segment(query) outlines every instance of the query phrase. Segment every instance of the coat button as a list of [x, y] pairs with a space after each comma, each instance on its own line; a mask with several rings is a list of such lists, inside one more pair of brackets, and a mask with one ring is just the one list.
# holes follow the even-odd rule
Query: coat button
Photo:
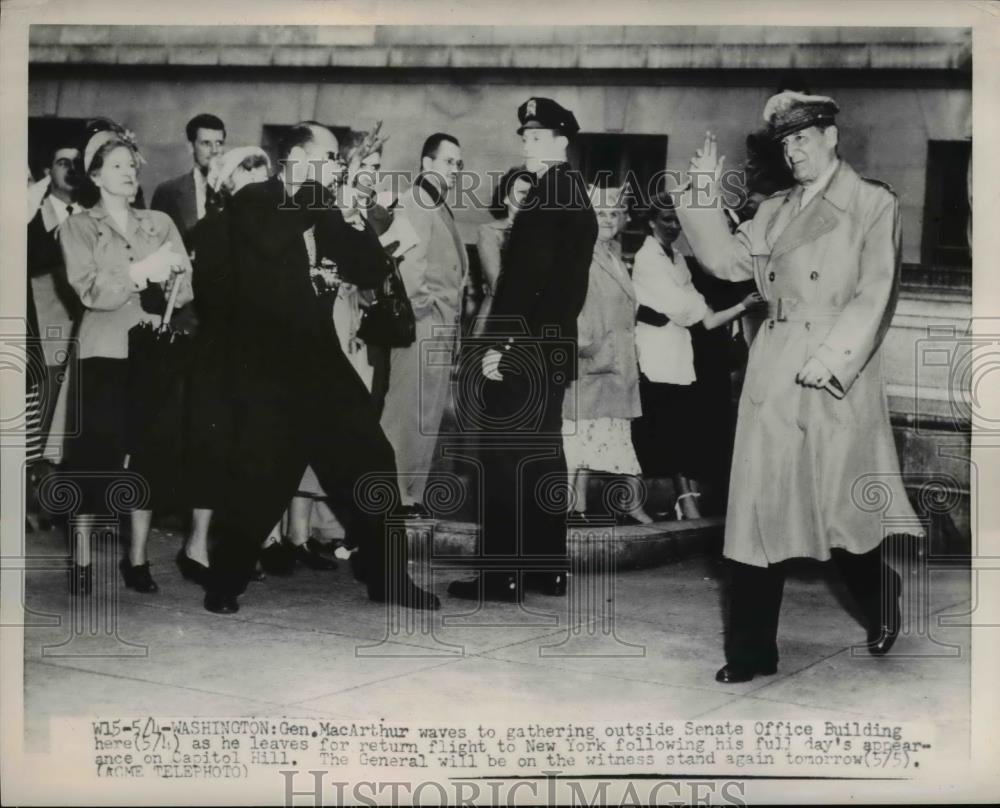
[[772, 283], [775, 279], [775, 272], [771, 271], [768, 276], [768, 280]]
[[768, 323], [768, 327], [769, 329], [773, 329], [774, 327], [774, 320], [769, 320]]
[[819, 275], [817, 271], [813, 270], [810, 274], [810, 279], [814, 281], [818, 279]]

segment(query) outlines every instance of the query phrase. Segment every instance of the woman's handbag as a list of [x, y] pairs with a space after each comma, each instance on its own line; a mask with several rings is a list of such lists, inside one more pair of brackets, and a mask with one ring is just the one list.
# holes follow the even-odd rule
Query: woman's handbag
[[363, 310], [360, 324], [357, 331], [357, 337], [368, 344], [387, 347], [407, 347], [415, 341], [415, 316], [399, 271], [397, 259], [390, 258], [393, 268], [381, 286], [376, 288], [375, 300]]

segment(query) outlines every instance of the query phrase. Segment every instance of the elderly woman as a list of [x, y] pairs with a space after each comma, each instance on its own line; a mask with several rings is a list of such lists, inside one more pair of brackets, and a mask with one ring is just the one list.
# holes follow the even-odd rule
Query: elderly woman
[[702, 421], [694, 386], [696, 380], [694, 357], [690, 328], [700, 323], [708, 331], [726, 324], [762, 300], [756, 292], [748, 294], [740, 303], [715, 313], [694, 286], [686, 258], [672, 247], [682, 231], [670, 195], [664, 193], [653, 198], [646, 219], [649, 233], [635, 257], [633, 281], [640, 306], [636, 337], [639, 358], [642, 417], [634, 423], [633, 435], [645, 476], [672, 476], [677, 494], [677, 518], [698, 518], [700, 513], [694, 500], [699, 496], [694, 480], [699, 466]]
[[492, 306], [493, 296], [501, 270], [502, 252], [517, 212], [532, 186], [535, 176], [522, 167], [515, 167], [508, 170], [500, 179], [495, 187], [490, 207], [494, 221], [480, 225], [478, 230], [477, 249], [481, 270], [481, 292], [482, 296], [473, 329], [474, 336], [481, 333]]
[[177, 554], [177, 564], [186, 579], [203, 584], [208, 566], [208, 534], [213, 509], [220, 503], [225, 483], [225, 464], [229, 446], [229, 402], [226, 394], [228, 322], [234, 270], [226, 254], [229, 243], [225, 210], [228, 200], [247, 185], [267, 180], [271, 163], [262, 148], [249, 146], [234, 148], [212, 162], [207, 179], [215, 204], [195, 226], [191, 238], [195, 260], [194, 286], [198, 324], [188, 395], [188, 466], [187, 481], [192, 512], [192, 529], [187, 541]]
[[574, 490], [575, 517], [581, 518], [586, 510], [587, 486], [590, 471], [599, 471], [626, 476], [628, 492], [620, 519], [624, 524], [648, 523], [652, 521], [643, 508], [644, 493], [639, 479], [640, 467], [631, 439], [631, 420], [641, 415], [635, 342], [636, 297], [630, 277], [620, 258], [620, 248], [616, 240], [626, 221], [621, 188], [592, 188], [590, 193], [599, 228], [589, 275], [587, 296], [578, 321], [578, 378], [568, 389], [564, 400], [563, 421], [564, 451]]
[[[82, 413], [80, 433], [70, 445], [69, 467], [91, 476], [83, 492], [82, 515], [106, 513], [107, 478], [127, 467], [152, 481], [152, 496], [156, 498], [158, 477], [162, 472], [149, 457], [128, 456], [138, 436], [128, 433], [129, 330], [140, 323], [159, 324], [161, 315], [145, 310], [144, 304], [170, 294], [175, 284], [177, 306], [192, 300], [190, 264], [179, 233], [167, 214], [133, 208], [130, 202], [138, 195], [138, 169], [141, 159], [131, 134], [117, 127], [93, 134], [84, 151], [85, 178], [79, 193], [88, 210], [71, 216], [60, 226], [59, 237], [69, 282], [85, 308], [79, 328], [78, 400]], [[158, 588], [150, 574], [145, 550], [153, 511], [145, 508], [131, 511], [131, 546], [119, 565], [126, 586], [141, 592], [155, 592]], [[70, 591], [86, 595], [91, 585], [87, 516], [81, 516]]]

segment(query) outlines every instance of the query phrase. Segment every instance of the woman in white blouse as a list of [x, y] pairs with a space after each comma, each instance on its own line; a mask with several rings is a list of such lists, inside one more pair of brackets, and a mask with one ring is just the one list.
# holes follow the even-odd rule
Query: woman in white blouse
[[692, 390], [696, 380], [690, 327], [698, 323], [710, 330], [728, 323], [762, 300], [755, 291], [737, 305], [714, 313], [693, 284], [686, 258], [672, 248], [681, 230], [670, 196], [662, 193], [652, 200], [647, 217], [650, 232], [634, 259], [633, 281], [639, 307], [636, 341], [639, 359], [642, 417], [633, 422], [633, 437], [644, 475], [648, 477], [672, 476], [678, 496], [677, 505], [678, 517], [697, 518], [701, 515], [694, 500], [698, 495], [692, 476], [700, 443], [698, 406]]

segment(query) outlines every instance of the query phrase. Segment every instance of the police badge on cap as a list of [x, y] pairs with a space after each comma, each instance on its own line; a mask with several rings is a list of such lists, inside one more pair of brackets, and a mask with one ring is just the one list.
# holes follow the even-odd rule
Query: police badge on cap
[[812, 126], [828, 126], [835, 123], [835, 116], [840, 107], [829, 97], [809, 95], [792, 91], [784, 91], [771, 97], [766, 103], [763, 116], [768, 125], [768, 133], [777, 141], [790, 134]]
[[518, 117], [521, 124], [517, 134], [522, 134], [525, 129], [535, 128], [552, 130], [558, 134], [567, 136], [577, 133], [580, 128], [573, 113], [551, 99], [542, 97], [532, 97], [518, 108]]

